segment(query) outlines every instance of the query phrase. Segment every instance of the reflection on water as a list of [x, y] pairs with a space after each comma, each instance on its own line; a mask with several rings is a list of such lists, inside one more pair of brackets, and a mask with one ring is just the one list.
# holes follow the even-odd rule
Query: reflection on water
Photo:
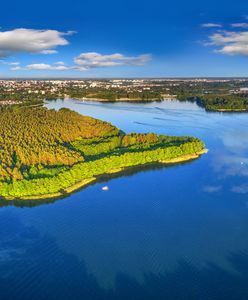
[[[228, 271], [209, 261], [204, 266], [200, 267], [185, 259], [178, 259], [173, 270], [166, 271], [165, 269], [158, 273], [149, 272], [143, 273], [143, 281], [139, 282], [131, 275], [120, 270], [116, 272], [113, 289], [107, 289], [101, 286], [95, 276], [88, 271], [84, 261], [79, 261], [77, 257], [63, 251], [56, 242], [56, 238], [48, 234], [42, 234], [33, 227], [24, 225], [15, 215], [0, 212], [1, 222], [11, 225], [4, 229], [0, 228], [2, 249], [0, 251], [0, 261], [1, 265], [0, 276], [1, 299], [9, 300], [38, 299], [61, 299], [92, 299], [96, 300], [135, 299], [171, 299], [180, 300], [217, 299], [221, 300], [232, 299], [246, 299], [248, 295], [247, 281], [248, 277], [248, 254], [243, 252], [232, 253], [226, 258], [234, 271]], [[11, 235], [16, 237], [10, 240]]]
[[[210, 153], [192, 162], [171, 167], [147, 169], [111, 179], [107, 178], [62, 200], [47, 204], [32, 207], [3, 206], [0, 210], [0, 294], [2, 299], [167, 299], [248, 299], [247, 281], [248, 277], [248, 242], [247, 238], [248, 222], [248, 207], [247, 202], [248, 180], [248, 121], [247, 114], [208, 113], [193, 103], [170, 102], [138, 104], [85, 103], [70, 100], [49, 102], [46, 107], [53, 108], [68, 107], [87, 115], [109, 121], [127, 132], [135, 131], [140, 132], [153, 131], [160, 133], [179, 135], [193, 135], [203, 139]], [[102, 191], [102, 186], [107, 184], [109, 188], [107, 192]]]

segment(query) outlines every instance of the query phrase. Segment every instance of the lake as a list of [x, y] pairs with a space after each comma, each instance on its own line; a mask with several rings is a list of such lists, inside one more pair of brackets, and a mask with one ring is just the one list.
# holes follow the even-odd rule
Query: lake
[[[140, 170], [130, 170], [112, 178], [106, 178], [63, 199], [52, 201], [32, 203], [27, 202], [17, 205], [2, 203], [0, 210], [0, 298], [5, 300], [54, 299], [109, 299], [133, 299], [137, 300], [166, 299], [208, 300], [248, 299], [248, 113], [210, 113], [190, 102], [169, 101], [140, 104], [130, 103], [110, 103], [82, 102], [69, 99], [65, 100], [49, 101], [45, 107], [58, 109], [62, 107], [66, 107], [87, 115], [111, 122], [126, 132], [152, 132], [171, 135], [190, 135], [201, 138], [210, 152], [196, 160], [176, 166], [147, 168]], [[107, 185], [109, 190], [101, 190]]]

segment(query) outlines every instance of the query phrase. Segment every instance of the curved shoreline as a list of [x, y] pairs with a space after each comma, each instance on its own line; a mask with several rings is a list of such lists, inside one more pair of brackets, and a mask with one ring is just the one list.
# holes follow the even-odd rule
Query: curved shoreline
[[[94, 182], [96, 182], [98, 178], [104, 175], [108, 175], [116, 173], [117, 174], [122, 172], [131, 167], [121, 167], [123, 168], [114, 169], [110, 170], [106, 173], [101, 174], [95, 177], [84, 179], [71, 186], [68, 187], [58, 192], [49, 194], [40, 195], [36, 195], [20, 197], [6, 197], [0, 196], [0, 199], [8, 201], [24, 200], [25, 201], [41, 200], [50, 199], [55, 199], [62, 198], [71, 194]], [[180, 156], [175, 158], [149, 163], [137, 165], [136, 167], [140, 167], [142, 166], [151, 164], [156, 163], [167, 165], [178, 164], [189, 161], [199, 158], [202, 154], [204, 154], [208, 152], [208, 150], [204, 148], [204, 149], [195, 153]]]

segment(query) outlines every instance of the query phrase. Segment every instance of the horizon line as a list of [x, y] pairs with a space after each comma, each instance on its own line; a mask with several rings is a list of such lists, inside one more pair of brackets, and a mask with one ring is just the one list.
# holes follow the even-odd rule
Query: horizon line
[[141, 79], [147, 79], [154, 80], [159, 79], [157, 80], [166, 79], [217, 79], [248, 79], [248, 75], [246, 76], [157, 76], [159, 77], [151, 76], [146, 76], [142, 77], [138, 76], [130, 77], [122, 77], [118, 76], [114, 77], [56, 77], [5, 77], [0, 77], [0, 80], [103, 80], [120, 79], [124, 80]]

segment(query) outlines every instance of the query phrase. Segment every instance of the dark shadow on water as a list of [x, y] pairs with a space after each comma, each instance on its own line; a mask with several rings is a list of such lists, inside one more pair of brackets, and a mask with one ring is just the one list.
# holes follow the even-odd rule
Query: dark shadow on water
[[72, 194], [91, 186], [117, 178], [134, 176], [138, 173], [142, 172], [146, 172], [163, 169], [164, 168], [168, 168], [192, 163], [195, 159], [193, 159], [188, 161], [174, 164], [174, 163], [170, 164], [152, 163], [140, 166], [130, 167], [129, 167], [124, 170], [117, 173], [107, 174], [98, 176], [96, 180], [75, 191], [74, 192], [69, 194], [67, 193], [63, 196], [62, 196], [55, 198], [39, 200], [6, 200], [0, 199], [0, 207], [13, 206], [22, 208], [27, 207], [31, 208], [34, 207], [47, 204], [51, 204], [59, 200], [65, 199], [67, 198]]
[[142, 284], [131, 276], [123, 273], [116, 274], [112, 289], [104, 289], [98, 282], [94, 275], [89, 273], [84, 262], [78, 260], [75, 256], [64, 252], [57, 244], [53, 237], [46, 235], [42, 235], [32, 227], [23, 224], [12, 214], [0, 213], [0, 298], [6, 300], [80, 300], [153, 300], [248, 300], [248, 253], [234, 253], [229, 256], [228, 260], [234, 271], [228, 271], [214, 264], [208, 263], [205, 267], [199, 268], [184, 260], [179, 260], [176, 268], [172, 271], [164, 271], [159, 274], [149, 273], [143, 274], [144, 278]]

